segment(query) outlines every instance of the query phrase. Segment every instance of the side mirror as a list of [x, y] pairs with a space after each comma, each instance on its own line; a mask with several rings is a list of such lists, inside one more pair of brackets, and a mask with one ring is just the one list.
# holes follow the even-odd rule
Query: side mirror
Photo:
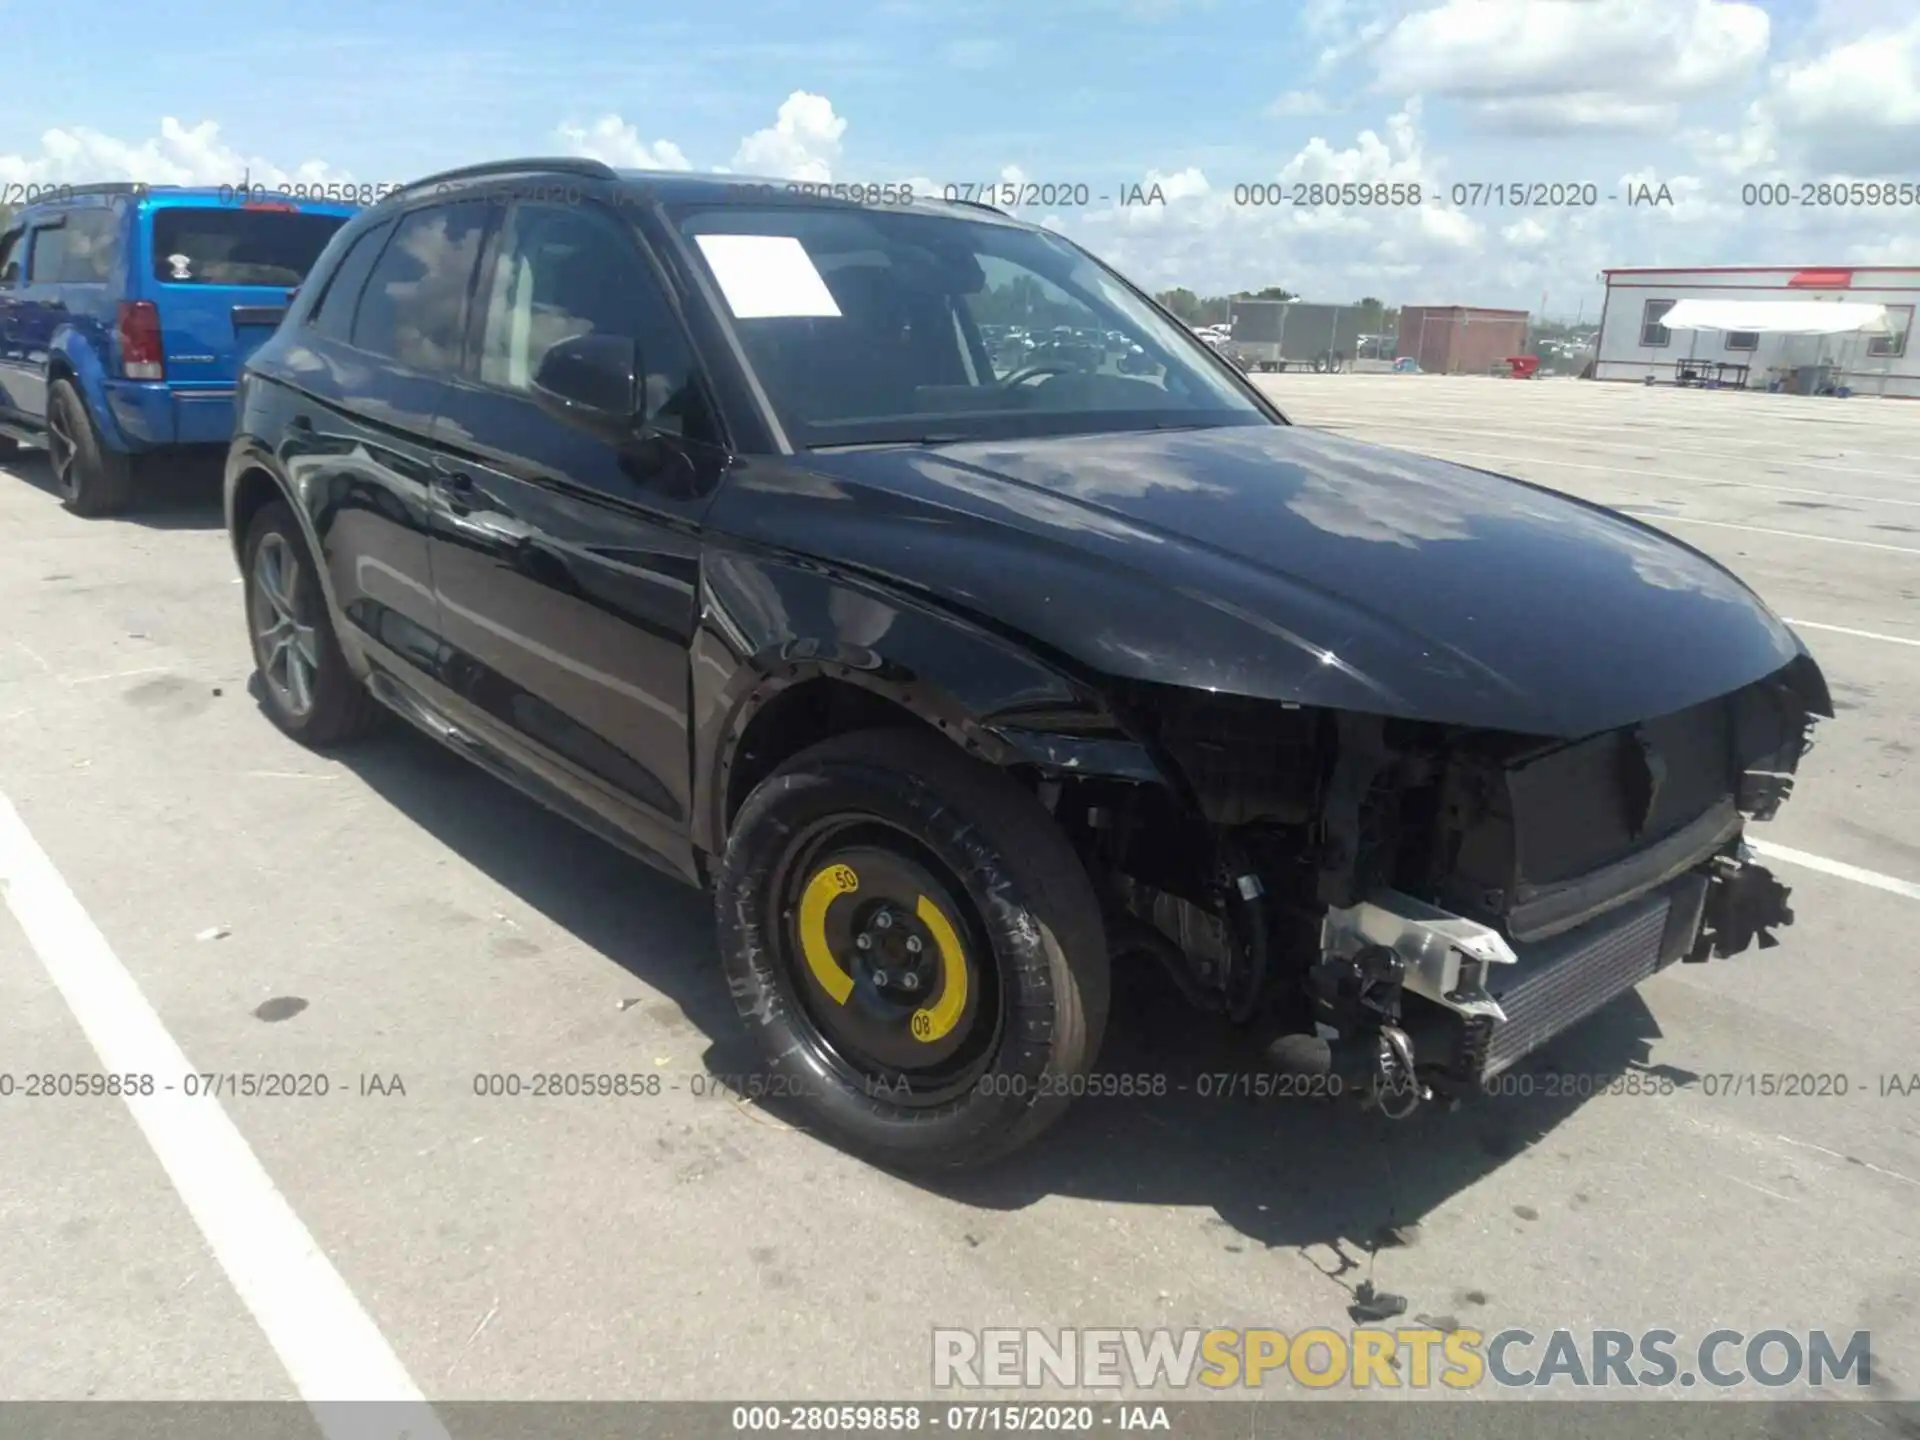
[[560, 341], [544, 354], [531, 381], [535, 398], [546, 408], [565, 419], [584, 422], [601, 429], [630, 430], [638, 417], [639, 356], [634, 339], [608, 334], [589, 333]]

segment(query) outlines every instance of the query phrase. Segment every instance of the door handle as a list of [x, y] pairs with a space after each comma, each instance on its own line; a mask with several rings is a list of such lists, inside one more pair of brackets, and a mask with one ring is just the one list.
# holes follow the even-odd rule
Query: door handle
[[451, 513], [464, 515], [470, 512], [477, 487], [471, 475], [463, 471], [439, 468], [431, 481], [432, 490], [440, 496]]
[[312, 434], [314, 427], [311, 418], [305, 414], [295, 414], [289, 422], [289, 428], [307, 434]]

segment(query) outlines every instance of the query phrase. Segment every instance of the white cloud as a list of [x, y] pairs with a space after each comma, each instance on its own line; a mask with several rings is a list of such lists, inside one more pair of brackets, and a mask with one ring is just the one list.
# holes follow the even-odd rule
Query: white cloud
[[570, 153], [599, 160], [615, 167], [645, 170], [687, 170], [693, 168], [678, 146], [663, 139], [650, 144], [641, 139], [636, 127], [623, 121], [619, 115], [605, 114], [589, 127], [562, 125], [555, 131]]
[[1170, 202], [1194, 198], [1208, 194], [1211, 188], [1203, 172], [1196, 167], [1188, 167], [1180, 171], [1167, 174], [1157, 171], [1149, 171], [1143, 186], [1148, 192], [1157, 188], [1165, 199]]
[[829, 98], [806, 91], [794, 91], [781, 105], [774, 125], [746, 137], [739, 146], [733, 164], [742, 171], [793, 180], [830, 181], [848, 121], [836, 114]]
[[1540, 134], [1585, 130], [1652, 131], [1672, 124], [1678, 115], [1677, 106], [1668, 103], [1630, 101], [1615, 95], [1588, 93], [1481, 100], [1474, 105], [1478, 117], [1506, 128]]
[[1460, 99], [1479, 106], [1487, 119], [1519, 127], [1654, 126], [1674, 120], [1678, 103], [1723, 94], [1743, 81], [1767, 55], [1771, 21], [1757, 5], [1718, 0], [1449, 0], [1397, 20], [1372, 49], [1377, 85], [1386, 92]]
[[1840, 43], [1802, 63], [1775, 66], [1759, 106], [1756, 127], [1770, 135], [1775, 146], [1793, 153], [1808, 165], [1828, 173], [1912, 175], [1920, 162], [1920, 15], [1902, 27], [1871, 33]]
[[1323, 114], [1329, 107], [1326, 101], [1318, 92], [1310, 90], [1292, 90], [1284, 93], [1267, 106], [1265, 112], [1268, 116], [1280, 118]]
[[1506, 244], [1520, 250], [1538, 250], [1550, 237], [1551, 232], [1539, 218], [1529, 215], [1503, 228], [1500, 232], [1500, 239]]
[[355, 177], [318, 160], [305, 160], [287, 170], [258, 155], [247, 155], [223, 141], [217, 123], [208, 120], [190, 127], [173, 117], [164, 117], [157, 136], [128, 142], [81, 126], [43, 132], [40, 154], [0, 154], [0, 180], [17, 183], [134, 181], [155, 185], [239, 185], [244, 178], [271, 187], [319, 181], [347, 181]]
[[1266, 183], [1284, 186], [1289, 198], [1303, 186], [1367, 182], [1419, 186], [1427, 197], [1437, 193], [1442, 177], [1424, 149], [1419, 101], [1412, 101], [1376, 128], [1363, 129], [1346, 144], [1317, 135], [1253, 187], [1217, 184], [1196, 168], [1148, 176], [1161, 185], [1166, 205], [1117, 206], [1065, 213], [1061, 227], [1155, 289], [1179, 283], [1210, 292], [1279, 283], [1315, 299], [1353, 299], [1366, 292], [1400, 299], [1418, 278], [1439, 270], [1480, 268], [1485, 229], [1471, 213], [1443, 205], [1305, 205], [1256, 203], [1275, 194]]

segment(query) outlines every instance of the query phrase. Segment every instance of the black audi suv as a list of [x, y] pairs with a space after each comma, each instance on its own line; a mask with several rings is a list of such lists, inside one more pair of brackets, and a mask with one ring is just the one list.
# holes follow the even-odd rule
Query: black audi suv
[[[724, 977], [768, 1060], [822, 1131], [886, 1164], [942, 1168], [980, 1163], [1034, 1138], [1077, 1094], [1106, 1093], [1098, 1065], [1114, 958], [1161, 966], [1192, 1005], [1265, 1033], [1274, 1066], [1400, 1115], [1435, 1094], [1472, 1089], [1661, 967], [1774, 943], [1788, 895], [1742, 844], [1745, 824], [1774, 814], [1830, 697], [1799, 638], [1731, 574], [1697, 551], [1629, 517], [1506, 477], [1306, 431], [1144, 294], [1067, 238], [988, 208], [872, 188], [621, 171], [582, 160], [518, 160], [429, 177], [355, 216], [328, 246], [281, 328], [246, 365], [225, 483], [265, 710], [309, 745], [344, 744], [389, 710], [639, 858], [714, 893]], [[1008, 335], [1103, 336], [1102, 343], [1012, 346]]]

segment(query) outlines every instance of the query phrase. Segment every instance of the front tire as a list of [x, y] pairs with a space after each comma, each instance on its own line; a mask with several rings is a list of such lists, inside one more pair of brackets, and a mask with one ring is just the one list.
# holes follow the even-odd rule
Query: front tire
[[848, 1148], [888, 1167], [956, 1171], [986, 1163], [1024, 1146], [1059, 1119], [1097, 1058], [1110, 1006], [1109, 964], [1099, 905], [1083, 866], [1047, 812], [1004, 774], [968, 757], [946, 740], [909, 731], [877, 730], [837, 737], [795, 756], [753, 791], [734, 822], [715, 891], [721, 950], [731, 990], [774, 1073], [777, 1094], [792, 1095], [818, 1127]]
[[315, 749], [344, 744], [364, 734], [377, 721], [377, 702], [352, 672], [339, 645], [315, 563], [291, 508], [279, 500], [263, 507], [250, 526], [244, 548], [246, 610], [263, 706], [274, 723], [289, 736]]
[[48, 450], [56, 487], [64, 507], [73, 514], [91, 519], [124, 512], [134, 496], [134, 463], [131, 456], [105, 447], [81, 396], [70, 380], [62, 379], [53, 383], [48, 397]]

